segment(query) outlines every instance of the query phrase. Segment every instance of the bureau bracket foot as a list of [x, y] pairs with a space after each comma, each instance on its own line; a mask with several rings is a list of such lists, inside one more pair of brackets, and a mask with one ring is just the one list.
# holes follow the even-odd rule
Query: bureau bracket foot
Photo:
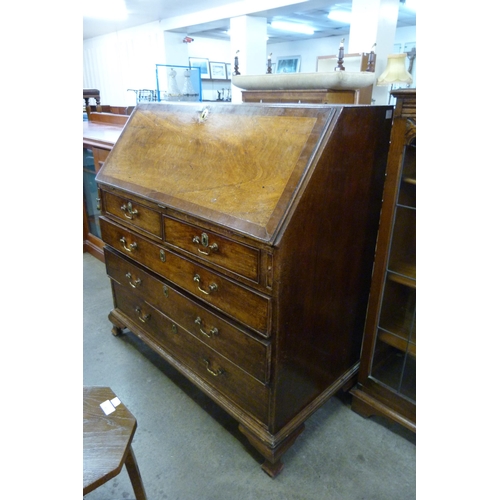
[[115, 326], [113, 326], [111, 331], [114, 336], [118, 336], [122, 334], [123, 334], [123, 329], [119, 328]]
[[118, 336], [122, 334], [124, 329], [126, 328], [126, 325], [116, 317], [117, 316], [112, 313], [115, 311], [111, 311], [108, 316], [109, 321], [112, 323], [112, 333], [114, 336]]
[[251, 445], [265, 458], [265, 462], [261, 466], [262, 470], [268, 474], [271, 478], [275, 478], [283, 469], [284, 465], [281, 461], [281, 457], [293, 444], [297, 438], [303, 431], [305, 427], [303, 423], [290, 434], [283, 439], [280, 443], [273, 447], [269, 446], [244, 426], [240, 424], [239, 429], [248, 439]]

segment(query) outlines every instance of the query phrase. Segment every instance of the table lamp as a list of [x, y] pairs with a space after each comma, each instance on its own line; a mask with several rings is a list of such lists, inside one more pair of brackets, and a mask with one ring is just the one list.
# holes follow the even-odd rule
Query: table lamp
[[[391, 85], [391, 92], [394, 83], [402, 83], [411, 84], [413, 80], [411, 75], [405, 67], [405, 62], [407, 55], [405, 52], [400, 54], [396, 54], [388, 55], [388, 59], [386, 69], [380, 76], [377, 81], [377, 85]], [[391, 98], [389, 94], [389, 103]]]

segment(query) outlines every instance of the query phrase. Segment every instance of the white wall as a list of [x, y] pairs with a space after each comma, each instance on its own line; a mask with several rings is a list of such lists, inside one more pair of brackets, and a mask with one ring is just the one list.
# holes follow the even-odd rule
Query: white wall
[[159, 21], [126, 30], [119, 31], [112, 34], [85, 40], [83, 44], [83, 88], [95, 88], [100, 90], [101, 98], [101, 104], [120, 106], [134, 105], [136, 101], [134, 92], [127, 91], [127, 89], [156, 89], [156, 64], [165, 63], [165, 55], [164, 36]]
[[[333, 36], [302, 41], [292, 42], [287, 42], [268, 45], [268, 52], [272, 54], [272, 62], [275, 63], [277, 57], [288, 56], [301, 56], [301, 65], [300, 72], [305, 73], [316, 72], [316, 62], [318, 56], [337, 55], [342, 38], [345, 38], [345, 46], [348, 47], [348, 37], [340, 36]], [[369, 52], [370, 46], [367, 50]]]
[[[207, 38], [194, 37], [194, 41], [188, 44], [188, 57], [208, 58], [209, 61], [225, 63], [231, 63], [232, 68], [234, 60], [230, 53], [230, 42], [226, 41]], [[227, 95], [230, 91], [231, 85], [230, 81], [202, 81], [202, 100], [216, 100], [218, 97], [218, 91], [223, 95]], [[188, 59], [184, 62], [188, 66]]]
[[[405, 51], [408, 52], [411, 47], [416, 46], [416, 29], [413, 25], [413, 27], [406, 27], [397, 29], [395, 38], [394, 47], [394, 53], [401, 53]], [[418, 57], [415, 57], [412, 71], [413, 83], [409, 86], [416, 89], [417, 71], [417, 65]]]
[[[135, 105], [135, 94], [126, 89], [156, 89], [156, 64], [189, 65], [189, 57], [198, 57], [207, 58], [211, 61], [234, 63], [234, 54], [230, 54], [230, 42], [206, 38], [195, 37], [193, 42], [188, 44], [181, 42], [185, 35], [181, 33], [164, 32], [159, 22], [154, 22], [142, 26], [87, 40], [83, 44], [83, 88], [98, 88], [101, 92], [101, 103], [119, 106]], [[317, 56], [338, 54], [338, 49], [342, 36], [336, 36], [298, 42], [291, 42], [268, 45], [267, 52], [272, 54], [272, 63], [280, 56], [301, 55], [301, 72], [315, 72]], [[396, 29], [395, 46], [402, 48], [416, 41], [416, 27], [407, 27]], [[203, 81], [203, 99], [212, 100], [217, 99], [217, 90], [230, 87], [229, 82], [213, 82]], [[413, 74], [416, 87], [416, 59]], [[348, 37], [345, 37], [345, 46], [348, 47]], [[266, 71], [264, 59], [262, 74]], [[377, 61], [377, 64], [385, 64], [385, 61]], [[366, 52], [372, 48], [367, 46]]]

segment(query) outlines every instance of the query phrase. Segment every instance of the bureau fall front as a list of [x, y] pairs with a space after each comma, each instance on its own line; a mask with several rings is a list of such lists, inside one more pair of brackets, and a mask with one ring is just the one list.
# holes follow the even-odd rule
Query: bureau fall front
[[101, 210], [100, 225], [115, 307], [108, 315], [117, 336], [127, 330], [145, 342], [238, 421], [240, 430], [265, 459], [262, 468], [273, 478], [282, 470], [281, 457], [303, 430], [306, 419], [340, 389], [350, 385], [357, 373], [373, 263], [392, 117], [389, 106], [286, 105], [202, 103], [138, 104], [97, 177]]

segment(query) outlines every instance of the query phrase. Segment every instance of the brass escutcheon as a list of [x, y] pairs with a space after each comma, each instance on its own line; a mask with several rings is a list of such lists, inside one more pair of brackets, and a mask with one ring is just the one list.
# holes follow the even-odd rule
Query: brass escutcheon
[[209, 113], [209, 111], [208, 107], [205, 107], [205, 108], [201, 110], [199, 117], [199, 122], [201, 123], [207, 120]]
[[193, 243], [199, 245], [201, 244], [204, 248], [208, 248], [208, 252], [198, 248], [198, 252], [205, 255], [209, 255], [213, 252], [214, 252], [218, 251], [218, 247], [217, 243], [212, 243], [214, 244], [209, 245], [209, 236], [205, 233], [204, 232], [201, 234], [201, 238], [198, 236], [193, 237]]

